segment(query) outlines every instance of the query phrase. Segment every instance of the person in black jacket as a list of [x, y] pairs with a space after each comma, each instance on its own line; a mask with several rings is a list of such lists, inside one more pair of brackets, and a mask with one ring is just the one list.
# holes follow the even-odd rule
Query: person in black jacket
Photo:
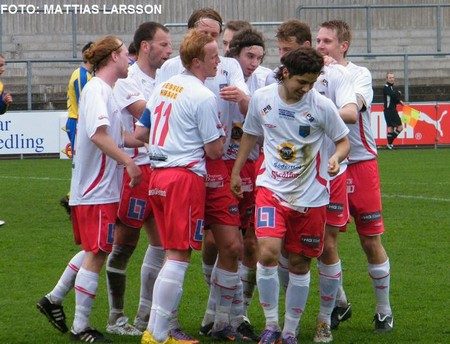
[[387, 142], [388, 140], [387, 148], [391, 150], [393, 149], [393, 142], [403, 129], [402, 123], [396, 108], [397, 104], [403, 104], [401, 97], [401, 92], [394, 88], [395, 77], [393, 72], [387, 72], [386, 77], [386, 83], [383, 89], [384, 115], [387, 126]]

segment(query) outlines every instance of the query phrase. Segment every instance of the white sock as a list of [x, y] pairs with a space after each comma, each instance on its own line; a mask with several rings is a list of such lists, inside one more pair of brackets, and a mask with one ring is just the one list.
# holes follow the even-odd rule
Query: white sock
[[295, 336], [302, 315], [305, 309], [309, 291], [310, 277], [310, 272], [303, 275], [297, 275], [289, 272], [289, 282], [286, 293], [285, 306], [285, 319], [283, 331], [283, 337], [290, 335]]
[[270, 267], [266, 267], [257, 262], [256, 280], [257, 284], [259, 293], [259, 297], [260, 303], [263, 308], [264, 313], [266, 321], [266, 328], [271, 327], [279, 327], [278, 304], [280, 284], [278, 277], [278, 266]]
[[252, 299], [254, 290], [256, 285], [256, 269], [248, 267], [241, 263], [239, 270], [239, 275], [243, 285], [243, 295], [244, 299], [243, 308], [243, 314], [247, 316], [247, 311]]
[[85, 255], [85, 251], [79, 251], [76, 255], [72, 257], [63, 273], [57, 283], [53, 290], [45, 296], [50, 300], [51, 303], [57, 304], [61, 304], [63, 300], [67, 294], [74, 286], [75, 280], [78, 272], [83, 262]]
[[76, 301], [75, 314], [73, 324], [73, 328], [74, 332], [79, 333], [86, 329], [89, 325], [89, 317], [92, 309], [92, 305], [95, 298], [98, 285], [99, 274], [85, 269], [82, 266], [79, 271], [75, 280], [75, 289]]
[[208, 286], [210, 286], [211, 280], [211, 276], [214, 266], [214, 264], [212, 265], [207, 264], [202, 261], [202, 268], [203, 274], [205, 281], [206, 282]]
[[280, 281], [280, 285], [286, 293], [286, 291], [289, 281], [289, 272], [288, 268], [289, 262], [287, 257], [285, 257], [281, 254], [280, 254], [278, 263], [278, 276]]
[[211, 288], [215, 289], [214, 293], [216, 301], [216, 311], [213, 329], [213, 331], [218, 331], [230, 324], [230, 318], [231, 306], [237, 287], [239, 277], [237, 272], [232, 272], [216, 267], [213, 270], [211, 278]]
[[154, 313], [154, 323], [151, 332], [156, 340], [160, 342], [164, 342], [167, 339], [170, 328], [169, 324], [174, 314], [178, 309], [183, 289], [183, 284], [186, 271], [189, 263], [172, 260], [166, 260], [163, 267], [160, 272], [154, 287], [153, 298], [153, 302], [151, 312]]
[[209, 293], [206, 310], [202, 321], [202, 325], [200, 326], [206, 326], [206, 325], [214, 322], [215, 314], [216, 302], [215, 291], [216, 289], [210, 286]]
[[243, 321], [244, 319], [244, 310], [243, 303], [244, 305], [243, 296], [243, 284], [240, 278], [239, 277], [237, 281], [238, 281], [234, 296], [230, 310], [230, 323], [235, 330]]
[[320, 308], [318, 318], [319, 321], [327, 323], [329, 326], [331, 323], [331, 314], [335, 305], [336, 297], [337, 292], [339, 288], [339, 281], [341, 274], [341, 264], [339, 260], [336, 264], [328, 265], [324, 264], [318, 260], [319, 285], [320, 295]]
[[376, 310], [377, 313], [382, 313], [388, 315], [392, 314], [389, 298], [390, 284], [390, 264], [388, 258], [385, 263], [379, 264], [368, 264], [368, 270], [369, 274], [372, 279], [374, 289], [377, 303]]
[[[343, 273], [341, 273], [341, 275], [339, 279], [339, 284], [336, 296], [336, 301], [335, 305], [341, 307], [346, 307], [348, 306], [348, 302], [345, 291], [343, 287]], [[342, 270], [342, 262], [341, 264], [341, 272]]]
[[160, 247], [149, 245], [146, 251], [141, 268], [141, 278], [140, 297], [138, 309], [136, 317], [144, 321], [148, 321], [152, 304], [152, 298], [155, 282], [164, 263], [165, 253], [164, 249]]

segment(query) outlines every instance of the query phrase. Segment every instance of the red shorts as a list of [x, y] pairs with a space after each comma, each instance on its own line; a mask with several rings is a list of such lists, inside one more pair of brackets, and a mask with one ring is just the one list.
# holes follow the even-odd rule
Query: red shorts
[[347, 172], [345, 172], [330, 181], [330, 202], [327, 206], [326, 221], [327, 225], [335, 227], [339, 227], [339, 231], [345, 232], [346, 228], [349, 218], [348, 199], [346, 186]]
[[157, 226], [162, 242], [164, 249], [170, 249], [186, 251], [190, 248], [200, 250], [202, 245], [204, 222], [205, 196], [205, 183], [203, 178], [185, 168], [165, 168], [153, 170], [150, 177], [149, 192], [149, 197]]
[[222, 159], [213, 160], [207, 159], [206, 164], [207, 175], [206, 180], [206, 197], [205, 222], [207, 226], [217, 224], [233, 226], [240, 226], [240, 221], [238, 201], [236, 197], [231, 193], [230, 180], [227, 167], [225, 163]]
[[[242, 183], [243, 197], [242, 199], [238, 199], [239, 205], [239, 209], [241, 224], [241, 228], [247, 229], [254, 224], [254, 217], [255, 195], [255, 181], [256, 177], [255, 170], [255, 161], [247, 160], [242, 169], [240, 175]], [[234, 164], [234, 160], [225, 160], [226, 165], [228, 169], [230, 176]]]
[[82, 244], [83, 250], [97, 254], [99, 250], [109, 253], [111, 252], [114, 239], [115, 224], [117, 217], [118, 203], [107, 203], [109, 204], [87, 205], [79, 205], [71, 207], [71, 215], [74, 237], [76, 244]]
[[273, 195], [271, 191], [263, 187], [259, 187], [256, 194], [255, 234], [258, 238], [267, 237], [284, 238], [284, 247], [287, 252], [303, 255], [307, 257], [317, 257], [321, 255], [323, 250], [323, 242], [325, 230], [326, 214], [326, 206], [310, 208], [304, 208], [304, 212], [299, 211], [283, 206]]
[[121, 199], [119, 204], [118, 217], [122, 223], [129, 227], [140, 229], [151, 213], [152, 213], [148, 195], [148, 191], [149, 181], [152, 170], [149, 165], [141, 165], [140, 167], [142, 174], [142, 179], [140, 184], [132, 188], [129, 186], [130, 180], [128, 173], [123, 173], [123, 181], [121, 195]]
[[380, 185], [380, 181], [377, 160], [362, 161], [357, 163], [349, 164], [347, 170], [347, 188], [350, 214], [354, 217], [357, 231], [360, 235], [370, 236], [382, 234], [384, 231], [384, 226], [382, 216], [382, 211]]

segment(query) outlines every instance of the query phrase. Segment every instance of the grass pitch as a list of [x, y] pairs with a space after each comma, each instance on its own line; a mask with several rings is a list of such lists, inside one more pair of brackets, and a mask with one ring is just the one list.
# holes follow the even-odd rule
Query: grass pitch
[[[373, 334], [374, 295], [367, 272], [366, 261], [352, 224], [347, 233], [340, 236], [340, 251], [344, 269], [344, 282], [347, 294], [353, 305], [353, 316], [333, 333], [335, 343], [450, 343], [450, 271], [449, 266], [450, 226], [450, 149], [416, 149], [412, 150], [380, 151], [379, 161], [382, 181], [384, 217], [387, 230], [383, 237], [383, 242], [391, 261], [391, 299], [395, 320], [395, 328], [392, 333], [381, 335]], [[68, 343], [70, 338], [57, 332], [37, 310], [35, 304], [46, 293], [52, 289], [68, 261], [78, 250], [73, 241], [70, 223], [64, 210], [59, 205], [59, 199], [69, 190], [70, 162], [53, 159], [29, 159], [25, 160], [0, 160], [0, 218], [7, 222], [0, 231], [0, 343]], [[201, 273], [200, 255], [195, 252], [187, 275], [180, 313], [180, 320], [185, 330], [196, 337], [207, 299], [207, 289]], [[126, 304], [126, 313], [133, 319], [137, 307], [139, 291], [139, 270], [146, 246], [144, 235], [129, 265]], [[310, 294], [306, 311], [302, 319], [299, 342], [312, 343], [318, 306], [317, 272], [313, 265]], [[107, 318], [107, 302], [105, 276], [103, 271], [91, 318], [93, 326], [104, 332]], [[253, 324], [260, 331], [265, 326], [256, 293], [249, 313]], [[75, 295], [71, 292], [64, 303], [69, 327], [73, 318]], [[140, 338], [110, 336], [117, 343], [140, 343]]]

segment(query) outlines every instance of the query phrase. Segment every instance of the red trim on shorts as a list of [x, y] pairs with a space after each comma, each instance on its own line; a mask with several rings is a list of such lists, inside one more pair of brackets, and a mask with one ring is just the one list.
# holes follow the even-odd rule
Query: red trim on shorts
[[320, 153], [317, 154], [316, 163], [316, 171], [317, 173], [316, 178], [321, 185], [325, 186], [327, 185], [327, 180], [320, 176], [320, 164], [321, 160]]
[[83, 196], [84, 196], [97, 186], [100, 182], [105, 172], [106, 162], [106, 154], [104, 153], [102, 153], [101, 164], [100, 170], [97, 176], [93, 182], [87, 189], [84, 193]]
[[367, 151], [376, 157], [377, 155], [377, 153], [371, 149], [371, 148], [367, 142], [367, 141], [364, 130], [363, 121], [363, 117], [361, 112], [359, 112], [359, 130], [362, 144], [366, 149]]

